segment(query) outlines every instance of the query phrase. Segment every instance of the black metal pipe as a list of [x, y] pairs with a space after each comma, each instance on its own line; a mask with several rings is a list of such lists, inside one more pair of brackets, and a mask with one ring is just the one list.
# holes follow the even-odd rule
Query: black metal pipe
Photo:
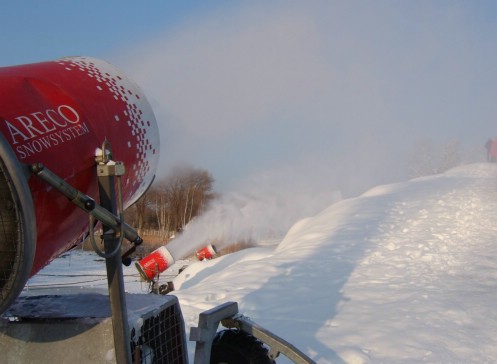
[[[119, 232], [121, 223], [119, 218], [95, 202], [91, 197], [76, 189], [61, 178], [52, 172], [45, 166], [41, 163], [35, 163], [30, 166], [30, 171], [44, 181], [56, 189], [68, 198], [72, 202], [79, 207], [90, 214], [96, 219], [100, 221], [105, 225], [109, 226]], [[141, 244], [143, 240], [138, 234], [136, 230], [127, 224], [124, 224], [124, 237], [137, 245]]]

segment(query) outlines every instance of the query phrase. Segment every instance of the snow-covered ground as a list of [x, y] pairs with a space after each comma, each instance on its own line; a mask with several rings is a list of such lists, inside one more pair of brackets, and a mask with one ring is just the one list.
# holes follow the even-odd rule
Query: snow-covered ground
[[[416, 179], [408, 182], [376, 187], [359, 197], [338, 202], [315, 216], [296, 222], [281, 242], [274, 245], [250, 249], [208, 261], [194, 263], [174, 280], [187, 328], [197, 325], [198, 313], [227, 301], [237, 301], [241, 312], [257, 323], [283, 337], [320, 363], [497, 363], [497, 171], [497, 165], [482, 163], [460, 167], [440, 175]], [[29, 281], [25, 294], [34, 294], [41, 289], [55, 289], [70, 282], [76, 286], [106, 288], [105, 263], [93, 254], [76, 251], [56, 260]], [[147, 292], [147, 285], [140, 282], [136, 269], [132, 266], [125, 269], [127, 291], [135, 293]], [[194, 343], [190, 343], [189, 351], [192, 356]], [[284, 364], [286, 358], [276, 361]]]

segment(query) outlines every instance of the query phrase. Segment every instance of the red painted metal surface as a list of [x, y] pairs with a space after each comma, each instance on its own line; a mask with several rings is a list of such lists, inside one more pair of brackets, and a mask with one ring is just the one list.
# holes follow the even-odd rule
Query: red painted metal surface
[[217, 253], [217, 252], [214, 246], [210, 244], [208, 244], [208, 245], [196, 251], [196, 255], [197, 259], [201, 261], [204, 260], [208, 260], [214, 258]]
[[[124, 205], [128, 206], [138, 199], [153, 180], [159, 156], [159, 132], [153, 112], [139, 87], [111, 65], [97, 59], [81, 57], [70, 57], [53, 61], [19, 66], [0, 68], [0, 131], [11, 146], [20, 163], [29, 164], [40, 162], [76, 188], [98, 201], [95, 161], [96, 152], [106, 140], [111, 144], [113, 159], [124, 162], [127, 171], [122, 179]], [[81, 241], [88, 231], [88, 219], [86, 214], [72, 204], [63, 196], [32, 175], [29, 184], [35, 208], [37, 234], [36, 251], [31, 276], [53, 259]]]
[[135, 263], [136, 267], [143, 279], [147, 281], [151, 281], [174, 263], [174, 259], [166, 247], [163, 246], [157, 249], [150, 254]]

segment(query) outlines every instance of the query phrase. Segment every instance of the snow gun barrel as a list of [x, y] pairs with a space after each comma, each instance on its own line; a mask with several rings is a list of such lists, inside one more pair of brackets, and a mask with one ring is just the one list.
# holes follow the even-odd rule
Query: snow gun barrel
[[217, 252], [215, 246], [211, 245], [213, 244], [208, 244], [208, 245], [196, 251], [195, 256], [196, 254], [197, 259], [201, 261], [203, 260], [207, 260], [211, 259], [216, 256]]
[[[2, 255], [0, 262], [0, 313], [5, 311], [21, 292], [28, 279], [55, 258], [84, 240], [89, 231], [88, 215], [59, 190], [33, 174], [37, 170], [41, 175], [45, 172], [32, 167], [43, 165], [55, 175], [84, 196], [98, 197], [97, 165], [103, 162], [110, 164], [115, 157], [125, 168], [120, 176], [123, 208], [130, 206], [143, 194], [153, 181], [159, 156], [159, 132], [153, 111], [139, 87], [112, 65], [98, 59], [83, 57], [69, 57], [47, 62], [0, 68], [0, 200], [0, 248]], [[111, 220], [115, 218], [98, 209], [93, 213]], [[125, 229], [126, 237], [134, 237], [131, 229]]]
[[[175, 260], [170, 251], [164, 246], [162, 246], [135, 263], [136, 268], [144, 280], [149, 282], [155, 279], [175, 262]], [[211, 243], [194, 252], [199, 261], [211, 259], [218, 253], [215, 248]]]
[[175, 260], [169, 251], [166, 247], [162, 246], [151, 253], [142, 259], [135, 263], [135, 265], [142, 278], [147, 281], [153, 281], [158, 275], [164, 271], [173, 264]]

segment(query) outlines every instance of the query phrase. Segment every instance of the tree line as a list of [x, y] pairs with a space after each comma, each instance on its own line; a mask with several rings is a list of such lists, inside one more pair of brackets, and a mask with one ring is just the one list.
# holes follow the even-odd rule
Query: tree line
[[426, 176], [443, 173], [448, 170], [462, 164], [462, 158], [461, 143], [456, 139], [450, 140], [444, 144], [438, 144], [429, 139], [423, 139], [416, 145], [408, 159], [407, 168], [408, 166], [407, 178], [414, 178]]
[[145, 229], [158, 230], [162, 238], [167, 239], [176, 233], [182, 231], [190, 221], [204, 212], [216, 195], [213, 189], [214, 180], [208, 171], [187, 166], [181, 166], [173, 169], [167, 176], [155, 181], [144, 195], [132, 206], [126, 210], [125, 217], [126, 221], [140, 232]]

